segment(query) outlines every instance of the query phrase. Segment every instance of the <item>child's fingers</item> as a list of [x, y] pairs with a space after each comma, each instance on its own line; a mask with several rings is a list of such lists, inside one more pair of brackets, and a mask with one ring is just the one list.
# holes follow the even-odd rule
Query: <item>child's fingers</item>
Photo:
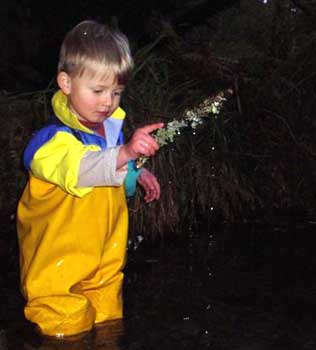
[[159, 146], [156, 140], [155, 140], [150, 136], [146, 134], [141, 134], [140, 136], [139, 134], [138, 144], [140, 148], [139, 149], [141, 153], [147, 156], [151, 156], [154, 155], [159, 148]]
[[151, 141], [149, 140], [140, 140], [139, 143], [139, 149], [140, 153], [146, 156], [150, 156], [153, 155], [156, 149], [155, 150], [155, 146], [153, 146]]
[[150, 134], [152, 132], [160, 128], [165, 124], [161, 123], [154, 123], [156, 124], [151, 124], [138, 129], [135, 132], [130, 143], [134, 153], [147, 156], [148, 157], [153, 156], [159, 148], [159, 144], [157, 142]]
[[160, 197], [160, 186], [155, 176], [153, 176], [150, 186], [150, 190], [153, 196], [153, 199], [159, 199]]
[[160, 187], [159, 182], [158, 182], [156, 177], [145, 170], [144, 171], [144, 172], [139, 180], [143, 187], [144, 187], [145, 193], [145, 199], [146, 203], [148, 203], [154, 200], [158, 200], [160, 197]]
[[155, 124], [150, 124], [145, 126], [141, 128], [140, 129], [146, 133], [149, 134], [154, 131], [163, 127], [164, 125], [164, 123], [153, 123]]

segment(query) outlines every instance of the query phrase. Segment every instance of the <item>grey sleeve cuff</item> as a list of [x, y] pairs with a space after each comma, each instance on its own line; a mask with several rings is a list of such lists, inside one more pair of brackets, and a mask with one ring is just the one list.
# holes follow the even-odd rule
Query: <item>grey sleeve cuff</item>
[[101, 151], [88, 151], [83, 157], [81, 161], [78, 176], [77, 187], [86, 187], [109, 186], [119, 186], [123, 184], [125, 177], [127, 173], [127, 167], [123, 170], [117, 170], [116, 168], [118, 152], [119, 152], [120, 146]]

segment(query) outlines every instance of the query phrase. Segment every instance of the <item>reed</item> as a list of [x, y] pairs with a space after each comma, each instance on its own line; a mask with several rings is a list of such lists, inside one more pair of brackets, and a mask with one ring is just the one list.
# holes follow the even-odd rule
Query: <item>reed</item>
[[[158, 176], [162, 189], [161, 200], [147, 206], [142, 199], [143, 193], [139, 188], [135, 197], [128, 200], [131, 235], [163, 236], [170, 233], [184, 235], [202, 224], [206, 231], [216, 223], [256, 220], [276, 220], [282, 215], [302, 215], [309, 218], [315, 215], [316, 166], [315, 157], [316, 153], [314, 112], [316, 108], [315, 89], [316, 60], [314, 56], [316, 41], [314, 27], [304, 21], [301, 14], [295, 23], [282, 12], [270, 12], [275, 22], [271, 21], [268, 12], [256, 21], [246, 11], [240, 16], [235, 7], [209, 18], [209, 28], [197, 26], [180, 36], [174, 25], [162, 18], [158, 24], [159, 31], [145, 44], [133, 43], [136, 66], [133, 78], [124, 94], [123, 105], [129, 115], [124, 129], [128, 139], [134, 129], [145, 124], [160, 121], [167, 124], [176, 121], [181, 124], [187, 111], [195, 110], [206, 99], [228, 89], [234, 93], [227, 99], [217, 117], [208, 117], [195, 129], [186, 127], [158, 152], [157, 156], [144, 163]], [[21, 157], [24, 146], [34, 131], [44, 123], [49, 112], [49, 103], [54, 87], [51, 83], [47, 88], [23, 93], [2, 92], [0, 96], [0, 114], [2, 129], [0, 137], [1, 152], [0, 159], [1, 179], [0, 206], [2, 215], [8, 217], [14, 214], [17, 202], [26, 180], [26, 175], [21, 169]], [[261, 41], [249, 34], [255, 24], [261, 25], [266, 34]], [[276, 30], [281, 39], [279, 44], [272, 39]], [[297, 30], [288, 33], [286, 23]], [[281, 16], [279, 21], [274, 16]]]

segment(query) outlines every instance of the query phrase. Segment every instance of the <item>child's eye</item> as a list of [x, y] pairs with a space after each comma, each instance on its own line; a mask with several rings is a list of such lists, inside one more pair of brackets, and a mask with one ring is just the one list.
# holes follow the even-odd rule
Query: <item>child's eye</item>
[[122, 95], [122, 91], [115, 91], [114, 94], [116, 96], [121, 96]]
[[92, 91], [96, 94], [98, 94], [102, 93], [102, 90], [94, 90]]

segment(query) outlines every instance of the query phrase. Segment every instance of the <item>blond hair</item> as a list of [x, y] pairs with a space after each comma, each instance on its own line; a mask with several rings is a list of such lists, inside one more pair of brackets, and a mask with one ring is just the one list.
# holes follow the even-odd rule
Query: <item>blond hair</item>
[[93, 73], [94, 67], [103, 68], [101, 73], [106, 74], [112, 73], [118, 80], [119, 84], [126, 84], [131, 75], [133, 67], [133, 62], [128, 39], [124, 34], [117, 30], [112, 29], [106, 25], [101, 24], [94, 21], [83, 21], [77, 25], [70, 31], [66, 34], [60, 50], [58, 68], [58, 72], [63, 71], [73, 77], [82, 75], [88, 68]]

